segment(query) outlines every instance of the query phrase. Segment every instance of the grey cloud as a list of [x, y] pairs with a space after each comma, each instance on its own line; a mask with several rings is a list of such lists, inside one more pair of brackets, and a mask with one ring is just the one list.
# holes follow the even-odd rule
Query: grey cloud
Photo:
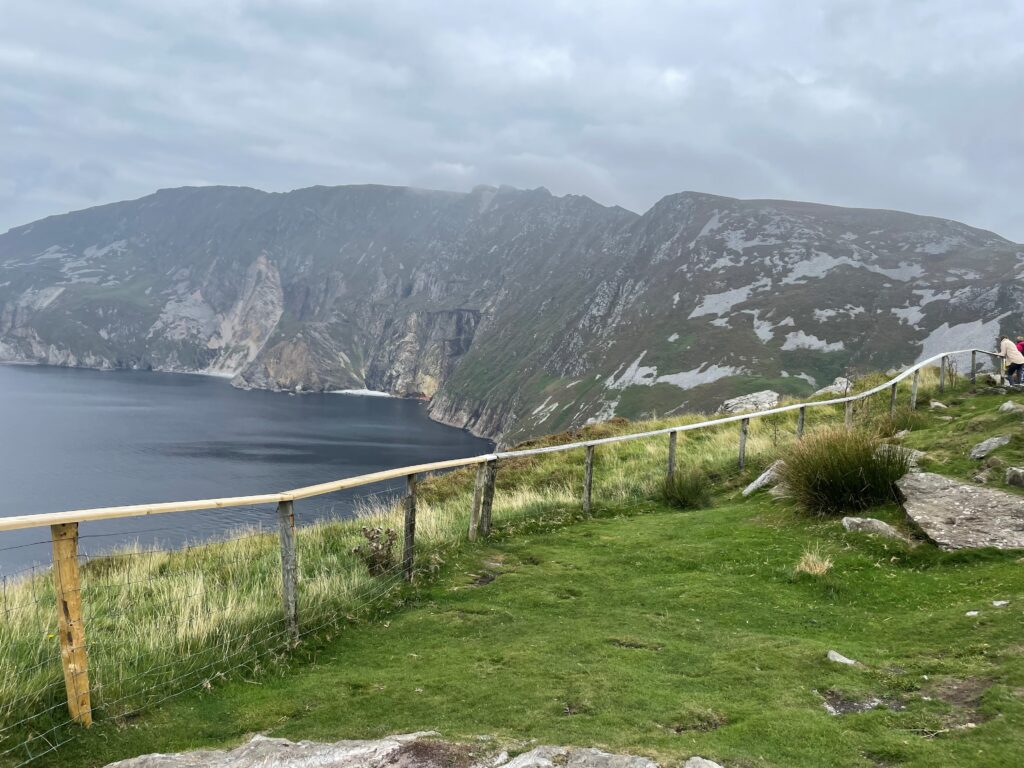
[[959, 219], [1024, 241], [1024, 224], [1017, 212], [1024, 163], [1018, 130], [1024, 119], [1024, 4], [1007, 0], [978, 4], [948, 0], [841, 0], [813, 7], [784, 0], [670, 3], [569, 2], [480, 3], [464, 0], [429, 5], [405, 0], [368, 4], [259, 0], [118, 0], [99, 8], [66, 0], [41, 5], [0, 1], [0, 230], [63, 210], [143, 195], [159, 187], [207, 183], [238, 184], [279, 191], [307, 185], [375, 182], [468, 189], [479, 183], [546, 186], [556, 193], [580, 193], [642, 212], [664, 194], [689, 189], [746, 197], [783, 197], [870, 207], [888, 207]]

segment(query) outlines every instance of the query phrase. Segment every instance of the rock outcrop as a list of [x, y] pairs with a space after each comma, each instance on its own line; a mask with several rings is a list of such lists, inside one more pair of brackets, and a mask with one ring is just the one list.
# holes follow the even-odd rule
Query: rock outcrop
[[[107, 768], [271, 768], [420, 768], [451, 768], [456, 765], [471, 768], [618, 768], [659, 768], [657, 763], [639, 756], [613, 754], [590, 748], [540, 746], [510, 759], [506, 753], [495, 755], [485, 753], [477, 746], [447, 742], [434, 739], [438, 734], [425, 732], [400, 735], [374, 740], [319, 743], [306, 741], [296, 742], [257, 735], [244, 745], [229, 751], [214, 750], [172, 754], [150, 754], [110, 764]], [[716, 765], [709, 761], [693, 765]]]
[[845, 517], [841, 520], [844, 530], [883, 536], [883, 537], [907, 541], [907, 537], [891, 525], [883, 521], [872, 518]]
[[979, 443], [972, 448], [970, 452], [970, 458], [977, 460], [981, 460], [987, 456], [993, 451], [1008, 444], [1012, 436], [1005, 435], [989, 438]]
[[904, 498], [904, 507], [909, 518], [933, 541], [942, 548], [951, 550], [975, 547], [990, 547], [1008, 549], [1024, 547], [1024, 497], [994, 489], [963, 484], [944, 476], [931, 473], [910, 473], [899, 480], [897, 485]]

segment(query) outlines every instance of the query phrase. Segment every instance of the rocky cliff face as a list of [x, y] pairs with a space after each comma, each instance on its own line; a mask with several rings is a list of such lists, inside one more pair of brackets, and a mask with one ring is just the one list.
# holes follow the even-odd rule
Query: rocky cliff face
[[631, 416], [715, 407], [726, 398], [768, 388], [800, 395], [846, 371], [897, 365], [951, 346], [991, 345], [995, 333], [1020, 331], [1023, 319], [1013, 284], [1024, 270], [1024, 249], [995, 235], [954, 222], [887, 211], [858, 210], [780, 201], [744, 201], [694, 193], [669, 196], [642, 216], [575, 196], [555, 197], [543, 190], [479, 188], [468, 194], [365, 186], [305, 189], [281, 195], [240, 188], [167, 189], [145, 198], [50, 218], [0, 234], [0, 360], [105, 368], [134, 368], [228, 374], [238, 386], [308, 391], [367, 388], [430, 398], [433, 418], [508, 441], [617, 414]]

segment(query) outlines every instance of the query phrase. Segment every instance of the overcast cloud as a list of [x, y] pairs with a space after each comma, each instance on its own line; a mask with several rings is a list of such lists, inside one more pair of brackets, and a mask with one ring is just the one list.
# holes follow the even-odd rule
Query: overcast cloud
[[902, 210], [954, 218], [1024, 242], [1021, 195], [1024, 172], [1024, 0], [909, 0], [617, 2], [546, 0], [487, 3], [470, 0], [354, 2], [322, 0], [122, 0], [114, 2], [0, 0], [0, 231], [54, 213], [147, 194], [160, 187], [227, 183], [280, 191], [317, 184], [382, 183], [467, 190], [480, 183], [549, 188], [555, 194], [579, 193], [641, 212], [667, 193], [695, 190], [742, 197], [775, 197]]

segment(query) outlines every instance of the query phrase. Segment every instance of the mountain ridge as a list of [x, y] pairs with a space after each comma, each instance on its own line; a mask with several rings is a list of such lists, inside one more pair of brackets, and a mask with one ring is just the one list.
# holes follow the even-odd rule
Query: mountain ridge
[[939, 343], [991, 343], [991, 336], [1024, 320], [1011, 288], [1024, 266], [1024, 247], [968, 224], [915, 214], [778, 200], [746, 200], [696, 192], [668, 194], [642, 215], [579, 195], [554, 196], [547, 190], [480, 186], [464, 193], [380, 185], [314, 186], [279, 194], [246, 187], [184, 187], [39, 220], [0, 234], [0, 361], [232, 374], [235, 386], [308, 391], [367, 388], [430, 399], [431, 417], [505, 442], [582, 424], [591, 419], [712, 408], [727, 397], [765, 388], [802, 395], [845, 371], [910, 363]]

